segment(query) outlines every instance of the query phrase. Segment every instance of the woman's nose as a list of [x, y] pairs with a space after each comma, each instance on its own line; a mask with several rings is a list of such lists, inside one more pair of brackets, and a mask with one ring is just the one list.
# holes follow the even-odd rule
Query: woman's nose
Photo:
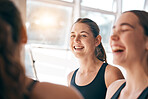
[[119, 36], [116, 34], [112, 34], [110, 38], [112, 40], [119, 40]]
[[80, 37], [78, 36], [76, 36], [74, 40], [75, 43], [80, 43], [81, 41], [80, 42]]

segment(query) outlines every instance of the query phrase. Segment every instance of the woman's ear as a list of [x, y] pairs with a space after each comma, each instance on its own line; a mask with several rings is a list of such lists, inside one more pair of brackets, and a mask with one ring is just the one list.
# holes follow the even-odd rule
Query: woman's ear
[[101, 42], [101, 36], [99, 34], [96, 38], [95, 45], [98, 46]]
[[21, 37], [21, 42], [24, 44], [28, 43], [27, 42], [27, 35], [26, 30], [24, 26], [22, 26], [21, 33], [22, 34]]

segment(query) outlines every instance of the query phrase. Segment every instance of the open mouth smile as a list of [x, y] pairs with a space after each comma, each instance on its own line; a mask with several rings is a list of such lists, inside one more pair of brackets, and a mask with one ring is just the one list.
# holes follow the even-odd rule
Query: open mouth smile
[[83, 49], [85, 47], [81, 46], [75, 46], [73, 47], [75, 51], [76, 49], [78, 51]]
[[112, 52], [114, 53], [118, 53], [126, 51], [125, 50], [125, 48], [120, 46], [112, 46]]

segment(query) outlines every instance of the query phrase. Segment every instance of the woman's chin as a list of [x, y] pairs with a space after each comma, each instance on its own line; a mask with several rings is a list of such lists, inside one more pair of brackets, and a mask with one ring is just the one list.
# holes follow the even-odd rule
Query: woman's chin
[[113, 64], [118, 65], [120, 65], [120, 67], [123, 62], [121, 60], [113, 59]]

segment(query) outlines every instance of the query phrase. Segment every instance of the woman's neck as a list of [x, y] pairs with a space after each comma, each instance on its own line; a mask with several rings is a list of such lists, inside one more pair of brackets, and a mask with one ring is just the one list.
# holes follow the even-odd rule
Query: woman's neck
[[101, 66], [103, 62], [98, 59], [95, 57], [90, 57], [92, 58], [88, 57], [87, 58], [79, 59], [80, 66], [80, 70], [83, 71], [87, 71], [85, 72], [90, 71], [92, 71], [97, 68]]
[[[133, 64], [124, 65], [126, 72], [126, 79], [125, 77], [126, 81], [126, 84], [122, 91], [121, 92], [120, 97], [121, 99], [125, 99], [125, 97], [128, 99], [135, 99], [135, 98], [137, 99], [139, 96], [143, 91], [147, 86], [148, 88], [148, 77], [146, 72], [145, 71], [146, 68], [144, 68], [146, 64], [143, 64], [143, 62], [138, 62], [136, 61], [132, 63]], [[147, 71], [148, 73], [148, 70]]]
[[144, 71], [147, 71], [148, 73], [148, 70], [145, 70], [144, 66], [145, 68], [146, 66], [139, 65], [141, 64], [139, 63], [140, 64], [136, 63], [132, 65], [127, 67], [129, 67], [128, 69], [126, 66], [126, 88], [129, 88], [127, 89], [132, 91], [130, 92], [138, 90], [142, 90], [148, 86], [148, 76], [146, 72]]

